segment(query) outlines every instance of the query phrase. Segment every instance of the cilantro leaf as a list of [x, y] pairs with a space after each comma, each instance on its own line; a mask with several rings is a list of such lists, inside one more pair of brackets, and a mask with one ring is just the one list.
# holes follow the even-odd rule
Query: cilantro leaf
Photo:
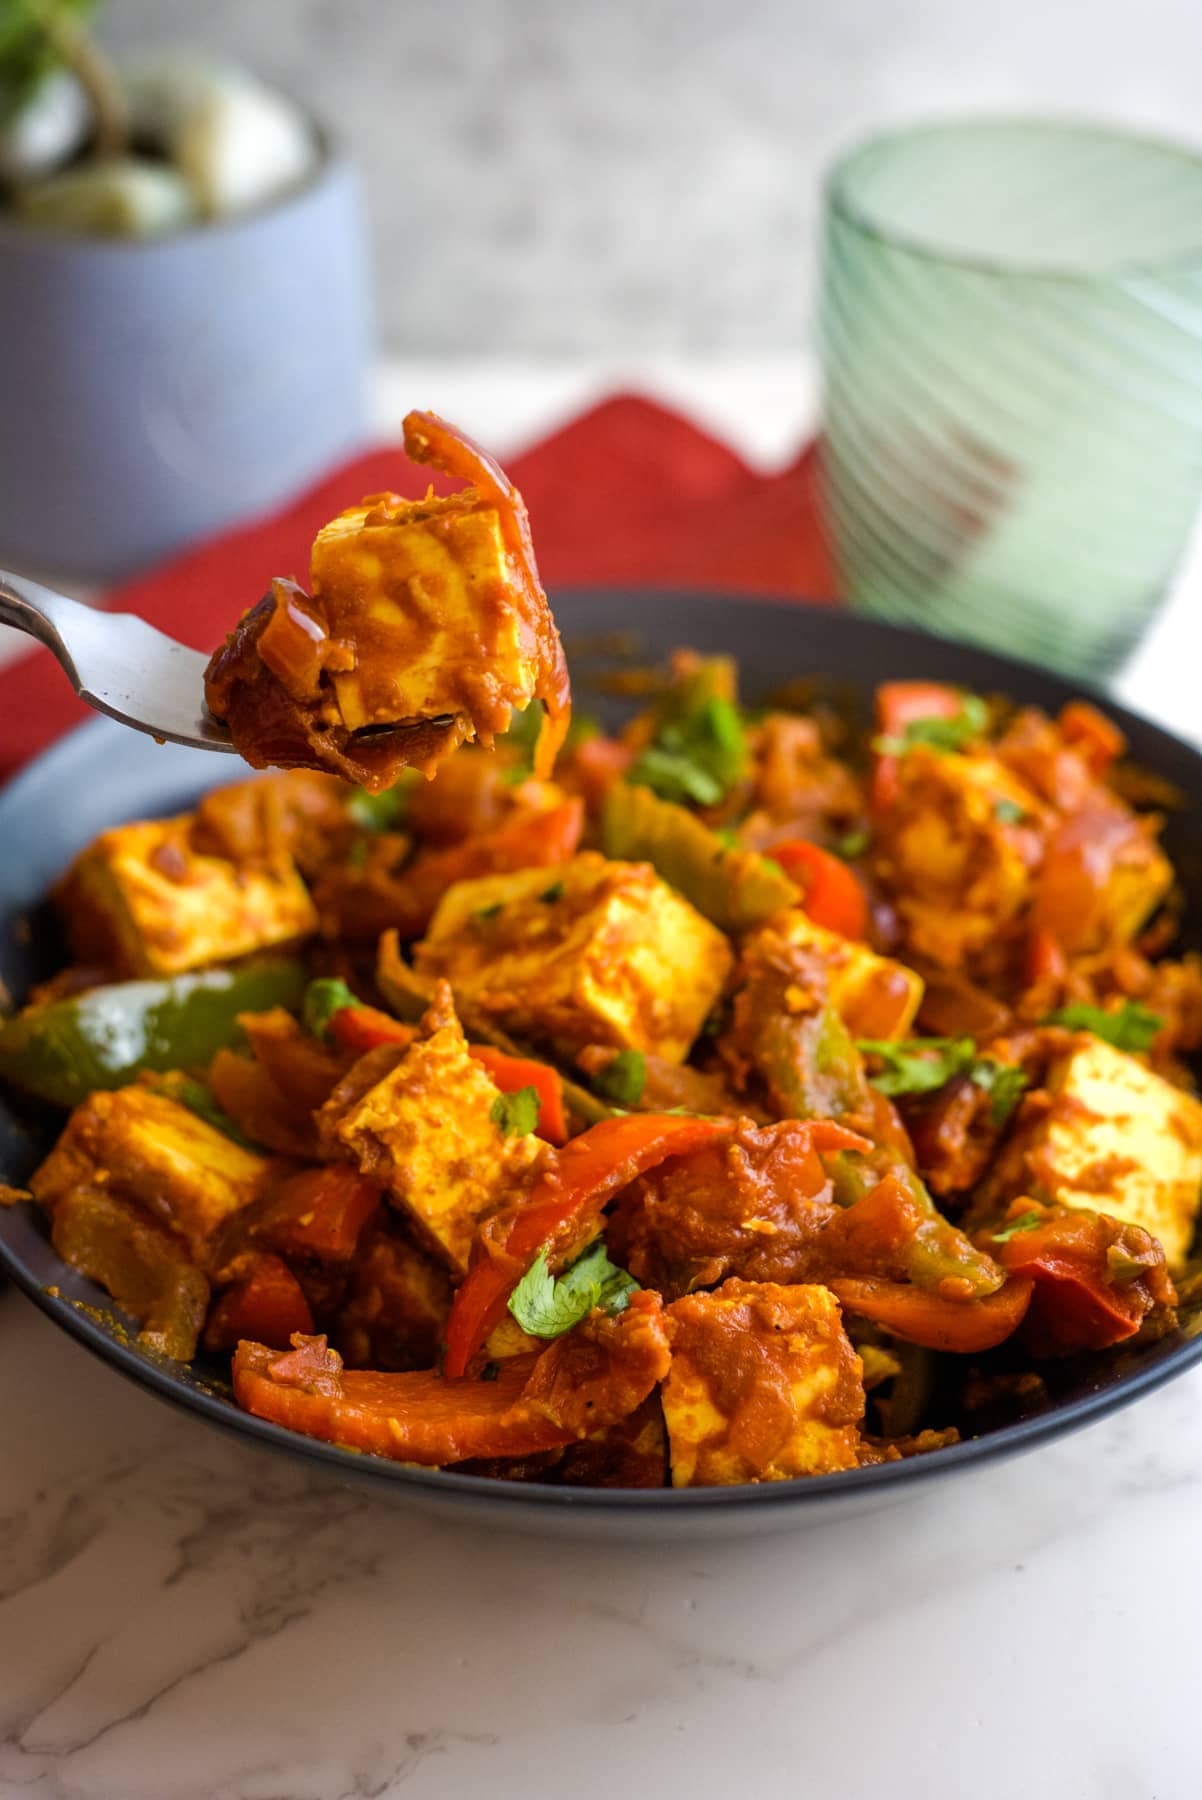
[[903, 755], [917, 745], [923, 745], [943, 755], [960, 750], [968, 743], [983, 736], [988, 724], [989, 714], [987, 704], [978, 695], [964, 694], [958, 713], [949, 718], [930, 716], [907, 721], [900, 734], [878, 737], [871, 746], [880, 754], [894, 756]]
[[1164, 1024], [1163, 1018], [1137, 1001], [1127, 1000], [1115, 1011], [1080, 1003], [1069, 1004], [1048, 1015], [1045, 1023], [1062, 1026], [1068, 1029], [1087, 1031], [1121, 1051], [1140, 1052], [1147, 1051]]
[[500, 1093], [490, 1108], [490, 1118], [499, 1128], [503, 1136], [525, 1136], [534, 1131], [538, 1122], [540, 1110], [540, 1101], [537, 1089], [532, 1085], [528, 1085], [512, 1093]]
[[886, 1040], [858, 1040], [858, 1049], [877, 1058], [885, 1065], [882, 1071], [868, 1078], [885, 1096], [896, 1096], [931, 1092], [943, 1087], [955, 1076], [969, 1070], [975, 1059], [975, 1045], [971, 1038], [954, 1039], [933, 1037], [898, 1041]]
[[711, 694], [697, 707], [681, 717], [665, 721], [629, 771], [626, 779], [633, 785], [646, 787], [663, 799], [679, 804], [716, 805], [742, 776], [747, 760], [746, 736], [737, 705], [722, 696]]
[[560, 880], [553, 883], [539, 895], [539, 900], [546, 904], [552, 904], [563, 898], [565, 891], [565, 883]]
[[1043, 1223], [1043, 1214], [1033, 1210], [1020, 1215], [1005, 1228], [991, 1234], [994, 1242], [1003, 1243], [1010, 1241], [1014, 1236], [1033, 1230]]
[[643, 1095], [646, 1075], [644, 1054], [636, 1049], [624, 1049], [617, 1052], [607, 1065], [593, 1077], [592, 1085], [594, 1091], [612, 1100], [620, 1106], [629, 1107], [637, 1105]]
[[966, 1073], [975, 1084], [991, 1095], [990, 1119], [995, 1125], [1001, 1125], [1010, 1117], [1029, 1081], [1019, 1066], [1004, 1064], [992, 1057], [978, 1057], [972, 1038], [920, 1038], [904, 1040], [859, 1040], [858, 1049], [883, 1061], [884, 1069], [868, 1078], [879, 1091], [891, 1097], [928, 1093], [940, 1089], [957, 1076]]
[[329, 1023], [335, 1013], [348, 1007], [352, 1008], [363, 1004], [340, 978], [321, 978], [310, 982], [305, 991], [302, 1010], [303, 1022], [311, 1034], [323, 1041], [327, 1039]]
[[995, 800], [993, 807], [994, 816], [1002, 824], [1019, 824], [1027, 815], [1026, 810], [1019, 802], [1003, 797]]
[[1029, 1083], [1029, 1078], [1019, 1065], [1003, 1063], [993, 1058], [986, 1057], [975, 1060], [970, 1071], [972, 1081], [991, 1095], [990, 1120], [995, 1125], [1003, 1125], [1014, 1111]]
[[834, 847], [836, 854], [844, 860], [854, 860], [864, 855], [871, 845], [871, 834], [865, 829], [851, 830], [837, 841]]
[[610, 1314], [622, 1312], [639, 1283], [609, 1261], [604, 1242], [599, 1240], [557, 1279], [551, 1275], [545, 1246], [540, 1249], [534, 1261], [509, 1298], [508, 1309], [522, 1329], [536, 1337], [555, 1338], [570, 1330], [598, 1306]]
[[496, 918], [503, 909], [503, 902], [497, 901], [474, 909], [471, 915], [473, 919], [486, 922]]

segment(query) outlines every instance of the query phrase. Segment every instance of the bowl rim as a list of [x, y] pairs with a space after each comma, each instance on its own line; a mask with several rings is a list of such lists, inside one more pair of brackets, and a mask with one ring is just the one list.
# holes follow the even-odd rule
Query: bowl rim
[[[0, 1213], [0, 1270], [67, 1334], [140, 1387], [230, 1433], [324, 1466], [337, 1476], [368, 1482], [375, 1491], [442, 1499], [462, 1510], [476, 1506], [528, 1515], [536, 1511], [655, 1516], [724, 1513], [745, 1509], [773, 1512], [795, 1508], [816, 1510], [841, 1496], [888, 1497], [938, 1478], [1026, 1452], [1095, 1423], [1202, 1362], [1202, 1331], [1174, 1334], [1160, 1354], [1118, 1374], [1104, 1370], [1097, 1386], [1044, 1410], [944, 1448], [892, 1462], [793, 1480], [701, 1488], [630, 1489], [552, 1486], [400, 1463], [305, 1436], [247, 1413], [216, 1392], [189, 1384], [174, 1368], [113, 1334], [88, 1308], [46, 1287], [36, 1271], [6, 1240], [4, 1208]], [[1196, 762], [1202, 777], [1202, 750], [1091, 685], [984, 648], [933, 638], [927, 633], [831, 605], [787, 596], [642, 584], [624, 589], [582, 583], [556, 589], [555, 604], [599, 605], [619, 594], [630, 603], [646, 598], [708, 609], [796, 609], [805, 617], [825, 616], [911, 650], [976, 659], [995, 671], [999, 687], [1032, 679], [1099, 703], [1123, 726], [1151, 734]], [[75, 727], [44, 751], [0, 789], [0, 828], [6, 811], [58, 780], [58, 768], [123, 728], [99, 717]], [[13, 1210], [41, 1217], [36, 1206], [20, 1202]]]

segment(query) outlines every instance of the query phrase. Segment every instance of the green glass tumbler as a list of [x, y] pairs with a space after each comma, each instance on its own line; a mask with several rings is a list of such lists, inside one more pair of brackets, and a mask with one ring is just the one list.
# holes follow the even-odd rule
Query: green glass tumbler
[[1140, 636], [1171, 585], [1202, 495], [1202, 156], [1091, 125], [1014, 120], [929, 125], [875, 138], [840, 161], [828, 182], [820, 327], [824, 385], [823, 455], [829, 520], [844, 591], [855, 607], [1097, 680], [1115, 669]]

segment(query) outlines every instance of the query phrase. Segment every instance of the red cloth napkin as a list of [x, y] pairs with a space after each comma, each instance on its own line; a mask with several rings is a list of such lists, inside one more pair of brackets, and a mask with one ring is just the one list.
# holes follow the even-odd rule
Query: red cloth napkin
[[[785, 471], [766, 477], [751, 470], [733, 452], [682, 417], [638, 396], [618, 396], [603, 402], [506, 465], [527, 502], [542, 579], [551, 593], [572, 585], [689, 587], [829, 600], [837, 591], [818, 503], [816, 453], [812, 444]], [[328, 519], [366, 494], [391, 489], [409, 494], [424, 491], [426, 475], [410, 466], [398, 445], [374, 450], [339, 468], [282, 512], [200, 545], [108, 595], [110, 610], [133, 612], [195, 648], [212, 649], [278, 573], [306, 580], [311, 539]], [[47, 650], [37, 650], [0, 670], [0, 780], [67, 729], [88, 715]]]

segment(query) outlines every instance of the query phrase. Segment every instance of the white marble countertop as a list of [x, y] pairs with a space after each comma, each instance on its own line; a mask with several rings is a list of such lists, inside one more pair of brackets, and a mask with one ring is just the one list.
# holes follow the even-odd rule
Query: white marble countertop
[[[804, 1795], [820, 1800], [959, 1800], [968, 1792], [996, 1800], [1195, 1800], [1202, 1788], [1202, 1754], [1192, 1710], [1197, 1688], [1195, 1597], [1202, 1588], [1202, 1369], [1072, 1439], [869, 1516], [783, 1537], [676, 1548], [559, 1543], [440, 1523], [345, 1490], [305, 1469], [219, 1436], [118, 1379], [7, 1288], [0, 1302], [0, 1795], [53, 1800], [333, 1800], [400, 1795], [452, 1800], [475, 1794], [604, 1800], [635, 1785], [661, 1795]], [[422, 366], [395, 371], [384, 389], [390, 412], [415, 393], [501, 445], [542, 430], [610, 371], [508, 371]], [[751, 367], [643, 373], [643, 384], [687, 400], [765, 461], [783, 454], [803, 429], [811, 394], [802, 372]], [[1190, 728], [1193, 677], [1172, 675], [1190, 616], [1187, 594], [1164, 625], [1170, 649], [1144, 656], [1130, 679], [1136, 701]]]

